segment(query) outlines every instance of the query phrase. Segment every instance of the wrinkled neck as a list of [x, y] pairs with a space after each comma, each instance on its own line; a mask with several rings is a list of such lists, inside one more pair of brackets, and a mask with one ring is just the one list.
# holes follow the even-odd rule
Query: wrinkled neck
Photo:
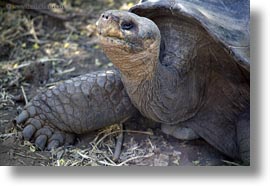
[[120, 68], [121, 73], [124, 80], [125, 79], [129, 83], [138, 84], [136, 85], [143, 83], [143, 82], [152, 80], [154, 77], [156, 72], [159, 65], [156, 57], [150, 56], [146, 54], [143, 54], [139, 56], [134, 56], [134, 58], [130, 58], [129, 62], [128, 63], [130, 64], [123, 63]]
[[134, 106], [145, 116], [154, 120], [155, 121], [163, 123], [170, 123], [174, 122], [174, 117], [171, 115], [175, 112], [174, 109], [176, 105], [179, 105], [177, 97], [179, 96], [179, 79], [176, 72], [173, 68], [169, 68], [162, 65], [157, 59], [155, 66], [153, 74], [147, 78], [142, 78], [141, 77], [139, 81], [135, 81], [126, 77], [126, 76], [122, 74], [122, 80], [125, 86], [127, 92]]
[[145, 50], [138, 53], [132, 54], [122, 54], [120, 57], [119, 55], [115, 58], [116, 59], [112, 58], [112, 61], [116, 67], [120, 70], [122, 78], [125, 83], [132, 84], [136, 86], [145, 82], [146, 81], [152, 81], [155, 76], [160, 64], [159, 63], [159, 41], [154, 42], [150, 47]]
[[136, 62], [137, 64], [141, 63], [140, 65], [136, 66], [134, 66], [134, 68], [121, 73], [121, 77], [123, 82], [126, 86], [128, 90], [127, 91], [131, 94], [137, 94], [146, 95], [146, 93], [152, 90], [157, 88], [156, 86], [158, 85], [160, 81], [160, 77], [162, 77], [163, 70], [164, 72], [163, 66], [159, 63], [158, 59], [152, 59], [144, 58], [147, 60], [147, 64], [145, 64], [145, 61]]

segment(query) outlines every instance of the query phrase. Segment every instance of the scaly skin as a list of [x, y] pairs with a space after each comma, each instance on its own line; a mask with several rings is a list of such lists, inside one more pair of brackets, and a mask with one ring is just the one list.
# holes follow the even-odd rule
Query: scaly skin
[[[194, 139], [200, 137], [225, 154], [235, 159], [240, 158], [249, 165], [249, 116], [249, 80], [246, 72], [238, 67], [234, 60], [224, 49], [222, 45], [214, 40], [207, 32], [186, 17], [180, 20], [166, 17], [160, 20], [159, 28], [152, 20], [124, 11], [106, 11], [100, 18], [97, 24], [100, 44], [108, 57], [121, 73], [121, 79], [117, 72], [112, 73], [117, 81], [111, 82], [108, 74], [98, 73], [83, 76], [67, 81], [53, 90], [49, 90], [35, 98], [30, 104], [26, 106], [26, 110], [17, 119], [17, 124], [26, 121], [27, 125], [23, 132], [26, 139], [32, 138], [42, 150], [48, 143], [48, 149], [72, 141], [72, 134], [78, 134], [93, 130], [122, 120], [136, 112], [135, 107], [146, 117], [162, 124], [162, 131], [179, 139]], [[107, 82], [110, 82], [115, 91], [107, 91]]]
[[14, 120], [18, 124], [24, 124], [23, 137], [27, 140], [33, 141], [38, 148], [42, 150], [46, 148], [49, 150], [65, 144], [73, 144], [75, 134], [81, 134], [116, 123], [118, 123], [133, 115], [137, 111], [130, 102], [117, 71], [110, 70], [110, 71], [97, 72], [83, 75], [69, 80], [67, 80], [53, 88], [42, 93], [33, 98], [30, 103], [25, 106], [24, 111]]
[[168, 16], [157, 15], [158, 19], [154, 16], [156, 12], [148, 13], [153, 16], [151, 20], [129, 12], [111, 10], [104, 12], [97, 23], [97, 28], [99, 35], [99, 40], [104, 51], [107, 56], [120, 72], [122, 81], [133, 105], [146, 117], [162, 124], [162, 131], [177, 138], [188, 140], [201, 137], [221, 152], [235, 159], [241, 159], [249, 165], [249, 117], [249, 93], [249, 73], [239, 67], [235, 60], [225, 49], [223, 45], [216, 41], [210, 34], [191, 18], [185, 15], [174, 16], [168, 13]]

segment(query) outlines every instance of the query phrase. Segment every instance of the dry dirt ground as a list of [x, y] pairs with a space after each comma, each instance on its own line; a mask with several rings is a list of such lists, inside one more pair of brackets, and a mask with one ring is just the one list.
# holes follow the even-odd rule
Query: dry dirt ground
[[98, 45], [95, 30], [95, 23], [102, 11], [109, 9], [127, 9], [138, 1], [123, 0], [119, 1], [107, 0], [83, 1], [78, 0], [72, 1], [65, 0], [60, 2], [60, 7], [45, 11], [27, 10], [13, 6], [7, 8], [5, 4], [1, 4], [0, 11], [0, 165], [27, 166], [120, 166], [143, 165], [151, 166], [188, 165], [196, 166], [203, 165], [238, 165], [222, 155], [202, 140], [197, 140], [188, 142], [175, 139], [165, 135], [160, 131], [159, 124], [152, 123], [143, 118], [134, 118], [124, 124], [123, 129], [123, 144], [120, 156], [115, 162], [113, 159], [116, 143], [121, 130], [118, 124], [87, 134], [78, 136], [75, 146], [62, 147], [49, 152], [38, 151], [30, 142], [24, 141], [21, 137], [22, 126], [13, 126], [12, 121], [22, 109], [26, 99], [30, 100], [39, 92], [59, 82], [82, 74], [97, 70], [113, 68]]

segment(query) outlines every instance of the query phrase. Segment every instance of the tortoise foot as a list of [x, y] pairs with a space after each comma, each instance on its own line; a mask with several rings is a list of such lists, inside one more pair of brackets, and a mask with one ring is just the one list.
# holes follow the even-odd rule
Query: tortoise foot
[[178, 125], [172, 125], [162, 124], [161, 127], [162, 132], [164, 132], [164, 133], [172, 136], [178, 139], [185, 140], [192, 140], [200, 138], [200, 136], [198, 135], [190, 128]]
[[15, 122], [17, 124], [22, 124], [25, 126], [22, 133], [24, 139], [29, 141], [35, 144], [36, 147], [40, 150], [51, 150], [54, 148], [60, 147], [60, 146], [73, 144], [75, 139], [75, 135], [70, 133], [67, 133], [58, 129], [54, 127], [49, 123], [48, 123], [44, 120], [43, 120], [37, 115], [33, 117], [23, 111], [16, 119]]

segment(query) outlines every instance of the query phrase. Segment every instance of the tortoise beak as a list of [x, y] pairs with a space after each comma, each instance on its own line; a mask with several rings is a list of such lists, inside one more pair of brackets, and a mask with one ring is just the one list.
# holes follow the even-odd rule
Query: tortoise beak
[[119, 38], [120, 39], [124, 38], [121, 31], [120, 30], [119, 23], [120, 19], [118, 15], [117, 17], [117, 12], [111, 11], [107, 11], [102, 14], [96, 23], [97, 28], [98, 32], [98, 34], [106, 37], [106, 36]]

